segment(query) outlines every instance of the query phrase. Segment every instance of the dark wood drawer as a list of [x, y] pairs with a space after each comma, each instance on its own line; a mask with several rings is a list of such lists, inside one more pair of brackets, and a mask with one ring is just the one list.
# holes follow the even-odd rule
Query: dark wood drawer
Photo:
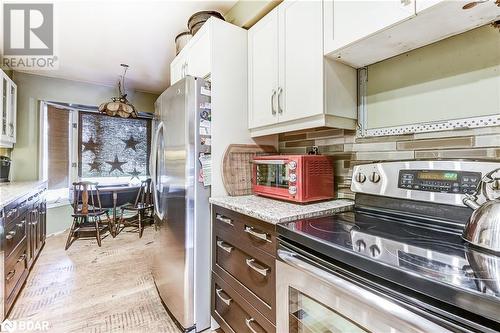
[[271, 306], [273, 302], [273, 294], [275, 290], [275, 259], [267, 255], [257, 252], [250, 254], [243, 251], [234, 245], [235, 243], [228, 242], [223, 238], [216, 235], [216, 245], [215, 260], [216, 264], [225, 270], [239, 281], [254, 293], [266, 303]]
[[276, 331], [275, 326], [271, 323], [255, 309], [225, 281], [217, 275], [213, 273], [212, 280], [212, 315], [218, 322], [226, 333], [273, 333]]
[[5, 220], [6, 224], [10, 223], [16, 219], [25, 212], [27, 211], [28, 207], [28, 202], [26, 198], [22, 199], [20, 199], [8, 205], [4, 208]]
[[28, 213], [24, 212], [17, 218], [11, 221], [5, 225], [5, 246], [4, 248], [5, 252], [5, 256], [9, 256], [14, 250], [26, 237], [27, 223], [27, 214]]
[[244, 244], [249, 245], [266, 252], [272, 256], [276, 256], [276, 242], [275, 225], [220, 207], [213, 205], [213, 224], [216, 229], [222, 233], [229, 233], [238, 239], [238, 244]]
[[212, 261], [213, 271], [226, 281], [255, 308], [274, 324], [276, 319], [275, 306], [275, 299], [276, 295], [275, 286], [275, 258], [260, 250], [250, 247], [250, 253], [249, 253], [233, 244], [237, 244], [234, 238], [215, 233], [213, 238]]
[[27, 245], [26, 240], [23, 240], [13, 253], [5, 260], [5, 294], [8, 299], [12, 293], [17, 293], [21, 286], [23, 284], [28, 272], [27, 257]]

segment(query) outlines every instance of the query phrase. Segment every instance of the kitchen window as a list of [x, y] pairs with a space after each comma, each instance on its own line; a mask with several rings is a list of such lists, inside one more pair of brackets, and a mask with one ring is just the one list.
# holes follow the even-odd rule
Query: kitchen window
[[42, 102], [40, 110], [40, 158], [40, 178], [48, 182], [47, 201], [48, 207], [53, 207], [68, 204], [69, 187], [78, 178], [75, 171], [76, 161], [76, 138], [73, 132], [73, 126], [77, 126], [77, 111]]
[[124, 183], [145, 178], [149, 175], [149, 159], [151, 147], [150, 143], [151, 131], [151, 120], [141, 118], [128, 118], [110, 117], [99, 113], [79, 112], [78, 145], [78, 174], [80, 179], [96, 181], [102, 183]]
[[69, 190], [73, 182], [80, 180], [94, 181], [103, 184], [123, 184], [137, 182], [149, 177], [149, 159], [151, 147], [150, 141], [151, 133], [151, 120], [147, 118], [128, 118], [110, 117], [93, 111], [91, 107], [75, 107], [61, 103], [49, 102], [41, 102], [40, 109], [40, 179], [48, 181], [47, 202], [49, 207], [69, 204]]

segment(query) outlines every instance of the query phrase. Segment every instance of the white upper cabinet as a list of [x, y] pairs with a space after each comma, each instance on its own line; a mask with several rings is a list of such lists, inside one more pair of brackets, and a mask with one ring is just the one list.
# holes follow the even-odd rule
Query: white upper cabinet
[[16, 141], [16, 129], [17, 107], [17, 85], [0, 69], [0, 147], [11, 148]]
[[322, 33], [323, 29], [322, 20], [322, 3], [318, 1], [286, 1], [279, 8], [279, 43], [280, 57], [279, 66], [278, 109], [280, 121], [290, 121], [324, 113], [323, 92], [323, 70]]
[[210, 66], [211, 62], [211, 51], [210, 34], [207, 28], [206, 30], [201, 29], [194, 37], [199, 37], [196, 42], [191, 45], [186, 55], [186, 66], [185, 71], [187, 75], [204, 78], [210, 74], [211, 70]]
[[477, 1], [474, 6], [463, 7], [472, 1], [444, 0], [408, 0], [364, 1], [324, 0], [324, 43], [325, 47], [324, 53], [327, 57], [345, 63], [357, 69], [392, 57], [489, 23], [496, 20], [500, 19], [500, 8], [493, 0], [483, 1]]
[[278, 121], [278, 58], [279, 54], [278, 49], [278, 8], [276, 8], [254, 25], [248, 32], [248, 39], [249, 53], [248, 60], [249, 82], [249, 127], [254, 128], [279, 122]]
[[186, 58], [185, 54], [181, 55], [178, 55], [172, 62], [170, 66], [170, 84], [172, 85], [178, 81], [185, 77]]
[[183, 78], [187, 75], [198, 77], [205, 77], [209, 75], [211, 71], [211, 49], [210, 28], [210, 24], [205, 24], [180, 52], [172, 62], [170, 66], [170, 76], [171, 84], [175, 83]]
[[251, 28], [248, 33], [249, 93], [249, 128], [253, 137], [323, 126], [354, 129], [356, 124], [356, 70], [343, 64], [332, 65], [323, 55], [323, 1], [285, 0]]
[[325, 54], [331, 53], [381, 30], [408, 19], [415, 15], [415, 0], [409, 0], [360, 1], [331, 0], [324, 0], [325, 12], [325, 32], [324, 34]]

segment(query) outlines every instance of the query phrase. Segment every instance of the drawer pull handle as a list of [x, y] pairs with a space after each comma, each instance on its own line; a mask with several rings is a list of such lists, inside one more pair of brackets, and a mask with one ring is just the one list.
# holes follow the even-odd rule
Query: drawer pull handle
[[272, 242], [267, 238], [267, 234], [265, 233], [260, 233], [255, 231], [253, 227], [247, 226], [246, 225], [244, 231], [249, 234], [259, 239], [269, 242]]
[[12, 279], [15, 275], [16, 274], [16, 270], [15, 269], [13, 270], [8, 272], [8, 273], [6, 277], [6, 281], [8, 281]]
[[232, 252], [233, 248], [232, 246], [225, 246], [223, 241], [219, 240], [217, 242], [217, 246], [228, 253], [231, 253]]
[[253, 329], [251, 325], [251, 324], [256, 321], [255, 320], [254, 318], [246, 318], [245, 321], [245, 323], [247, 327], [251, 333], [258, 333], [257, 331]]
[[14, 209], [10, 210], [7, 214], [7, 218], [9, 218], [16, 213], [17, 213], [17, 209]]
[[6, 235], [6, 239], [9, 240], [10, 240], [16, 235], [16, 231], [11, 231]]
[[220, 214], [216, 214], [216, 219], [229, 225], [234, 226], [233, 221], [232, 223], [232, 219], [226, 217]]
[[17, 227], [20, 228], [24, 227], [26, 221], [24, 220], [22, 221], [21, 222], [16, 224]]
[[247, 266], [248, 266], [254, 270], [258, 273], [264, 276], [265, 278], [267, 275], [267, 270], [268, 272], [269, 268], [261, 268], [256, 266], [255, 263], [255, 259], [251, 258], [253, 259], [246, 259], [246, 262]]
[[223, 291], [222, 289], [218, 288], [217, 290], [216, 288], [216, 293], [219, 299], [224, 302], [227, 306], [229, 306], [232, 300], [231, 298], [227, 298], [227, 299], [225, 298], [221, 295]]
[[24, 259], [25, 261], [26, 255], [27, 254], [22, 254], [17, 261], [17, 263], [22, 262]]

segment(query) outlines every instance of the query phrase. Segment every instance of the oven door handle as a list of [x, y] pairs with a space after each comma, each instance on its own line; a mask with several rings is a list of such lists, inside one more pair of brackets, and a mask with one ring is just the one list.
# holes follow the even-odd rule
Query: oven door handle
[[286, 160], [253, 160], [252, 163], [255, 164], [263, 164], [280, 165], [284, 165], [288, 163], [288, 161]]
[[338, 276], [329, 272], [327, 268], [320, 269], [321, 265], [315, 263], [310, 259], [296, 252], [288, 250], [278, 249], [277, 254], [280, 259], [291, 266], [295, 268], [311, 275], [341, 290], [347, 291], [354, 298], [360, 299], [369, 307], [385, 313], [390, 316], [403, 321], [423, 332], [451, 332], [441, 326], [436, 324], [429, 320], [391, 301], [353, 283], [346, 279]]

